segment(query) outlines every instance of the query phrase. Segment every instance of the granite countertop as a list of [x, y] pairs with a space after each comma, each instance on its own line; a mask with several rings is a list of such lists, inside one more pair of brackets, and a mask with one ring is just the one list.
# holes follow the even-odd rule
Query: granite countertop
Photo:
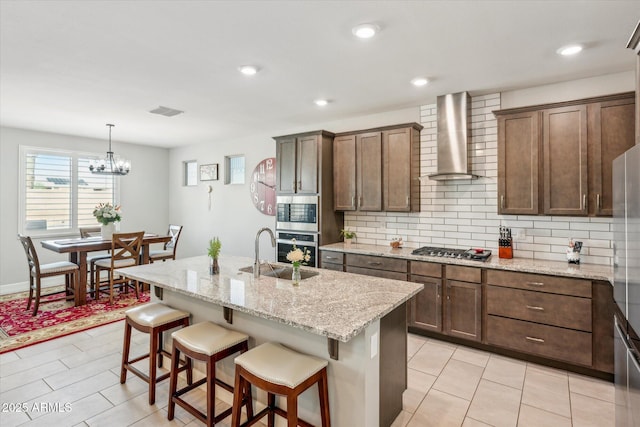
[[[320, 274], [301, 281], [298, 286], [293, 286], [291, 280], [263, 276], [255, 280], [253, 274], [241, 272], [240, 268], [253, 265], [250, 258], [223, 256], [219, 259], [221, 274], [209, 276], [209, 261], [207, 255], [170, 261], [130, 267], [116, 270], [121, 274], [168, 290], [262, 318], [289, 325], [311, 333], [346, 342], [362, 332], [368, 325], [384, 316], [422, 290], [422, 284], [373, 277], [302, 266], [302, 270], [312, 270]], [[291, 264], [275, 264], [285, 266]]]
[[379, 256], [448, 264], [470, 266], [484, 268], [540, 274], [544, 274], [592, 280], [607, 281], [613, 284], [613, 270], [611, 266], [592, 264], [570, 264], [566, 262], [522, 258], [502, 259], [494, 252], [490, 258], [485, 262], [418, 255], [411, 255], [413, 248], [399, 248], [395, 249], [388, 246], [361, 244], [352, 244], [348, 246], [343, 243], [335, 243], [319, 247], [320, 250], [348, 253]]

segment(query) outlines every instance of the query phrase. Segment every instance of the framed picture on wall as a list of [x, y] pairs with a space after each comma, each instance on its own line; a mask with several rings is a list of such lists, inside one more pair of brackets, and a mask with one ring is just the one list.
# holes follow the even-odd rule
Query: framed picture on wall
[[218, 164], [209, 164], [205, 165], [200, 165], [200, 181], [207, 181], [218, 180]]

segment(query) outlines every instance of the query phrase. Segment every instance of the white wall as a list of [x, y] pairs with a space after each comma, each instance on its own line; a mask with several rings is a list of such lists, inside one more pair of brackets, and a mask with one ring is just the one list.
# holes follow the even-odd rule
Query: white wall
[[[85, 151], [106, 154], [107, 144], [105, 140], [94, 139], [11, 128], [0, 127], [0, 293], [27, 290], [28, 273], [25, 254], [16, 236], [18, 232], [18, 218], [19, 146], [23, 145]], [[169, 149], [113, 142], [113, 152], [130, 160], [132, 164], [132, 171], [128, 176], [120, 177], [120, 196], [118, 202], [122, 205], [123, 217], [119, 230], [126, 231], [144, 230], [149, 232], [166, 233], [169, 221], [169, 214], [167, 208], [169, 201], [169, 193], [167, 187], [169, 180]], [[40, 261], [44, 263], [65, 260], [66, 256], [41, 248], [39, 241], [35, 240]]]

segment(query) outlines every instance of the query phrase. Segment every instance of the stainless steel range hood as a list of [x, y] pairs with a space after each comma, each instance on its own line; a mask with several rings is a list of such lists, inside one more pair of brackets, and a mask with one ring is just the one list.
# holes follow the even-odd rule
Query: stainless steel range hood
[[471, 109], [471, 99], [467, 92], [461, 92], [437, 97], [437, 172], [427, 177], [433, 180], [449, 180], [472, 179], [479, 177], [471, 173], [471, 162], [469, 157], [468, 148], [470, 141]]

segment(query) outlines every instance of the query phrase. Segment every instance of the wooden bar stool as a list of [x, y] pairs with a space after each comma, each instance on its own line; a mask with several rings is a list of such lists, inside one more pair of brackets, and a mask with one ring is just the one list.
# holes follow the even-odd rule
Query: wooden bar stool
[[[231, 407], [215, 416], [215, 388], [216, 384], [232, 393], [234, 392], [233, 387], [216, 378], [215, 369], [215, 363], [237, 352], [243, 353], [248, 350], [248, 335], [226, 329], [210, 322], [203, 322], [182, 329], [172, 333], [173, 343], [168, 414], [168, 420], [173, 420], [175, 412], [175, 403], [179, 405], [208, 426], [212, 426], [232, 413]], [[178, 362], [181, 351], [185, 355], [189, 364], [192, 358], [206, 363], [206, 376], [199, 380], [177, 391], [178, 369]], [[205, 383], [207, 384], [207, 404], [206, 415], [185, 401], [180, 396]], [[240, 391], [239, 406], [246, 405], [247, 413], [250, 418], [253, 414], [250, 387], [248, 386]]]
[[[266, 391], [268, 395], [267, 407], [246, 422], [249, 426], [268, 413], [268, 426], [273, 427], [275, 413], [287, 419], [288, 427], [294, 427], [300, 425], [304, 427], [314, 427], [307, 422], [298, 418], [297, 409], [297, 400], [299, 395], [314, 384], [318, 383], [320, 404], [322, 427], [330, 427], [330, 415], [328, 395], [327, 370], [328, 361], [299, 353], [276, 343], [267, 342], [235, 358], [235, 391], [232, 412], [232, 427], [240, 427], [240, 411], [243, 396], [237, 391], [250, 388], [251, 384]], [[286, 396], [287, 402], [287, 412], [275, 405], [275, 394]]]
[[[162, 367], [162, 359], [163, 355], [171, 358], [171, 354], [162, 348], [162, 332], [181, 326], [185, 327], [189, 326], [189, 313], [174, 309], [159, 303], [148, 303], [126, 311], [125, 330], [120, 381], [123, 385], [126, 381], [127, 371], [130, 371], [145, 381], [149, 384], [149, 404], [153, 404], [155, 400], [155, 389], [156, 383], [168, 378], [170, 374], [166, 373], [156, 377], [156, 367]], [[132, 327], [142, 332], [150, 334], [150, 346], [149, 353], [129, 360], [129, 356]], [[131, 365], [145, 358], [149, 358], [149, 374], [147, 375]], [[187, 378], [190, 385], [192, 381], [192, 374], [191, 365], [187, 362], [182, 362], [179, 371], [187, 370]]]

